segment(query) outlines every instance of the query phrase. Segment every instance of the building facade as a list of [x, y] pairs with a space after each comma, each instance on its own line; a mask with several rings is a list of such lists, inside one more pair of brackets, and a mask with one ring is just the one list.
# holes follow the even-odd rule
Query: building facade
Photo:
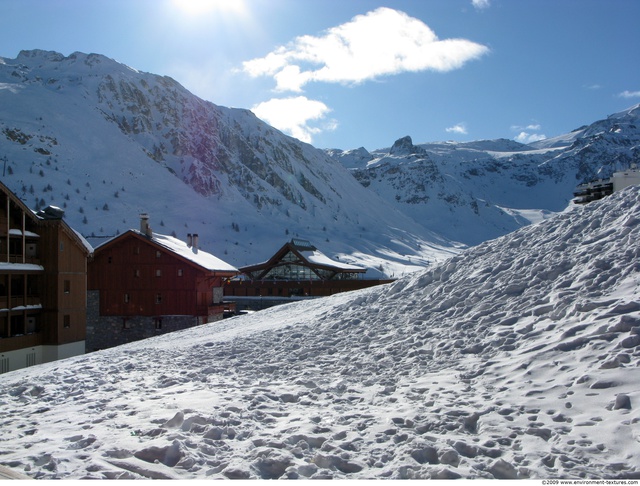
[[88, 294], [89, 308], [87, 324], [87, 352], [102, 349], [170, 332], [221, 319], [225, 312], [233, 312], [233, 308], [223, 301], [223, 281], [238, 274], [237, 269], [198, 247], [198, 235], [189, 235], [187, 243], [170, 236], [154, 233], [148, 225], [148, 216], [142, 214], [140, 230], [130, 230], [95, 248], [88, 270]]
[[366, 269], [358, 266], [330, 259], [307, 240], [293, 239], [286, 243], [266, 262], [239, 268], [242, 277], [228, 281], [224, 288], [226, 298], [235, 302], [240, 310], [250, 309], [256, 310], [300, 299], [327, 296], [347, 291], [355, 290], [391, 282], [393, 280], [363, 279]]
[[593, 201], [598, 200], [631, 186], [640, 184], [640, 171], [635, 164], [628, 169], [623, 171], [618, 171], [613, 173], [611, 178], [588, 182], [578, 185], [574, 193], [573, 203], [577, 204], [585, 204]]
[[84, 354], [87, 295], [87, 259], [92, 250], [86, 241], [63, 221], [63, 211], [52, 206], [35, 214], [4, 185], [0, 182], [0, 373], [77, 355]]

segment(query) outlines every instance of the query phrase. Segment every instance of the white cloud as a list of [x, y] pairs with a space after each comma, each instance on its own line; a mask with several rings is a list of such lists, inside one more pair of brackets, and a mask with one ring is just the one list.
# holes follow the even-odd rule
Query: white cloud
[[526, 144], [546, 139], [547, 138], [545, 134], [532, 133], [521, 131], [515, 138], [515, 140], [521, 143]]
[[531, 123], [525, 126], [519, 125], [511, 125], [511, 130], [514, 132], [520, 132], [514, 137], [514, 141], [526, 144], [529, 143], [536, 142], [540, 140], [543, 140], [548, 137], [542, 133], [535, 133], [542, 131], [542, 126], [538, 123]]
[[630, 91], [626, 90], [619, 94], [620, 97], [627, 98], [636, 98], [640, 97], [640, 91]]
[[463, 39], [453, 39], [439, 40], [433, 31], [419, 19], [413, 18], [402, 12], [385, 7], [381, 7], [364, 15], [355, 16], [351, 21], [328, 30], [321, 36], [306, 35], [296, 38], [289, 45], [279, 47], [264, 57], [243, 62], [243, 70], [252, 77], [272, 76], [276, 82], [278, 91], [300, 92], [305, 84], [310, 82], [347, 83], [359, 83], [386, 75], [429, 70], [444, 72], [459, 68], [468, 61], [479, 58], [489, 52], [488, 47]]
[[490, 0], [472, 0], [472, 5], [477, 9], [484, 9], [489, 7], [490, 5]]
[[466, 135], [468, 132], [465, 124], [463, 123], [459, 123], [451, 127], [447, 128], [446, 127], [446, 132], [449, 133], [461, 134]]
[[303, 96], [289, 98], [273, 99], [256, 105], [251, 109], [258, 117], [278, 129], [304, 142], [311, 143], [313, 135], [326, 130], [330, 131], [337, 129], [337, 122], [333, 120], [325, 121], [321, 127], [313, 127], [308, 123], [322, 121], [331, 110], [321, 101], [311, 100]]
[[541, 124], [533, 123], [526, 126], [517, 125], [513, 125], [510, 127], [513, 132], [520, 132], [513, 139], [521, 143], [526, 144], [546, 139], [546, 135], [539, 133], [531, 133], [534, 132], [540, 132], [542, 129]]
[[515, 125], [511, 126], [511, 130], [513, 131], [517, 131], [530, 130], [537, 131], [541, 130], [541, 125], [539, 124], [531, 124], [524, 127], [519, 125]]

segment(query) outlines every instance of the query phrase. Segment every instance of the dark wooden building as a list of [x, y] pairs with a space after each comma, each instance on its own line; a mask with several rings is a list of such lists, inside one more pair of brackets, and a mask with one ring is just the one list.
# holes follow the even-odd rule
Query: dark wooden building
[[92, 250], [87, 241], [64, 222], [62, 210], [51, 206], [36, 214], [0, 182], [0, 373], [14, 370], [37, 364], [82, 354], [85, 349], [87, 259]]
[[223, 281], [238, 274], [237, 268], [198, 248], [198, 235], [189, 235], [186, 242], [170, 236], [154, 233], [148, 225], [148, 215], [141, 215], [141, 230], [130, 230], [96, 247], [89, 265], [88, 282], [89, 314], [87, 328], [87, 351], [105, 348], [221, 319], [225, 312], [233, 312], [232, 304], [223, 303]]
[[393, 280], [364, 279], [365, 268], [331, 259], [324, 254], [308, 241], [300, 239], [293, 239], [286, 243], [266, 262], [239, 268], [242, 274], [240, 278], [230, 280], [224, 287], [225, 295], [243, 307], [256, 309], [270, 306], [269, 302], [280, 303], [301, 298], [321, 297], [391, 282]]

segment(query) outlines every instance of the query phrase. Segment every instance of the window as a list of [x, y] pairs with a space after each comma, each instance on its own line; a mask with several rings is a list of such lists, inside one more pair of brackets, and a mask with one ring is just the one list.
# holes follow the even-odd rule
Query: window
[[139, 278], [140, 276], [140, 270], [138, 269], [134, 269], [134, 276], [135, 278]]
[[64, 292], [65, 294], [69, 294], [70, 293], [70, 289], [71, 285], [70, 280], [64, 280]]
[[34, 316], [28, 316], [27, 319], [27, 334], [31, 334], [36, 332], [37, 330], [37, 324], [36, 317]]
[[156, 294], [156, 298], [155, 300], [156, 304], [161, 304], [162, 302], [162, 295], [159, 293]]
[[155, 329], [157, 330], [161, 330], [162, 328], [162, 318], [155, 318], [154, 321], [155, 325]]
[[130, 301], [130, 295], [129, 293], [125, 293], [124, 296], [124, 303], [129, 303]]
[[65, 329], [69, 329], [71, 326], [71, 322], [70, 315], [64, 315], [63, 318], [63, 326]]
[[108, 263], [111, 264], [112, 262], [112, 257], [110, 256], [108, 256]]
[[131, 327], [130, 320], [129, 322], [128, 318], [124, 318], [122, 319], [123, 325], [122, 329], [130, 329]]
[[140, 248], [139, 246], [135, 246], [134, 249], [134, 253], [135, 255], [139, 255], [140, 253]]
[[183, 269], [178, 269], [177, 271], [177, 275], [178, 277], [182, 277], [183, 275]]
[[160, 258], [162, 253], [158, 250], [156, 252], [156, 258]]
[[29, 257], [36, 257], [37, 255], [37, 245], [34, 243], [27, 243], [26, 248], [26, 256]]
[[162, 275], [162, 270], [160, 269], [156, 269], [156, 277], [161, 277]]

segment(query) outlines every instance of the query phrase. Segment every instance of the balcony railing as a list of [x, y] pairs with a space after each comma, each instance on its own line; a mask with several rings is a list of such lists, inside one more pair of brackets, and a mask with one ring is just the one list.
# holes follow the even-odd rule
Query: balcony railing
[[[9, 254], [9, 263], [24, 263], [40, 265], [40, 259], [35, 256], [26, 256], [24, 257], [20, 254]], [[0, 261], [6, 261], [7, 256], [6, 255], [0, 255]]]
[[22, 296], [12, 296], [10, 299], [6, 296], [0, 296], [0, 310], [17, 309], [24, 307], [31, 308], [36, 308], [41, 306], [41, 301], [40, 297], [36, 296], [27, 296], [26, 298]]
[[0, 352], [7, 352], [20, 349], [37, 346], [43, 344], [43, 334], [38, 332], [29, 334], [0, 338]]

